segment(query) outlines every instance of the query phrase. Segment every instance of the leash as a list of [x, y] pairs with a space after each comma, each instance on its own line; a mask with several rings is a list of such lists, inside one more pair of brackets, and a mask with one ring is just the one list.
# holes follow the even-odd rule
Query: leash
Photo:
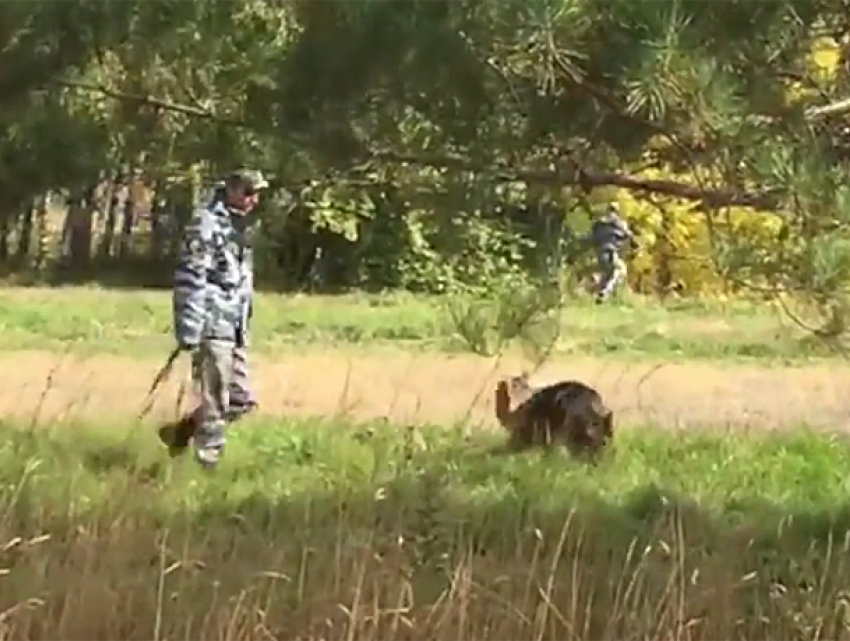
[[165, 363], [154, 378], [146, 398], [141, 412], [139, 416], [139, 420], [144, 419], [150, 412], [153, 406], [156, 397], [156, 393], [159, 388], [169, 377], [173, 369], [174, 365], [182, 350], [179, 346], [176, 346], [169, 355]]

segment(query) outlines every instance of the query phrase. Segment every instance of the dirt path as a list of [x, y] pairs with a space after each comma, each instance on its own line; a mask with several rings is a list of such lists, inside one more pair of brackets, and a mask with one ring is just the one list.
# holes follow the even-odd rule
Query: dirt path
[[[813, 425], [841, 429], [850, 428], [850, 400], [845, 392], [850, 380], [850, 368], [820, 366], [780, 369], [702, 364], [630, 365], [586, 358], [553, 360], [532, 378], [541, 382], [574, 377], [595, 384], [604, 392], [623, 423], [674, 425], [725, 425], [778, 426], [806, 422]], [[492, 388], [497, 376], [520, 371], [521, 361], [483, 359], [467, 355], [413, 354], [386, 349], [346, 355], [330, 351], [280, 355], [276, 360], [255, 357], [253, 373], [263, 412], [273, 414], [327, 415], [339, 412], [360, 418], [387, 417], [397, 421], [453, 422], [468, 416], [473, 422], [492, 426]], [[142, 360], [103, 355], [83, 360], [40, 352], [20, 352], [0, 356], [0, 416], [32, 417], [38, 407], [41, 418], [64, 417], [104, 421], [133, 416], [138, 410], [161, 360]], [[173, 414], [180, 382], [188, 375], [185, 363], [159, 395], [155, 414]]]

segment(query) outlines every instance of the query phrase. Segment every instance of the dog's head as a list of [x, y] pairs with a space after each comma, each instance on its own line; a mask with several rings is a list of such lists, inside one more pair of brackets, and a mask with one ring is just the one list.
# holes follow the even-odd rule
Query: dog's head
[[497, 383], [495, 391], [495, 414], [501, 425], [509, 431], [513, 431], [517, 418], [515, 414], [516, 409], [531, 397], [535, 390], [529, 385], [527, 374], [523, 373], [519, 376], [512, 376], [501, 379]]
[[514, 404], [518, 405], [524, 402], [534, 394], [536, 390], [530, 384], [527, 372], [523, 372], [518, 376], [507, 377], [506, 382], [510, 396]]
[[606, 414], [599, 417], [599, 419], [596, 423], [595, 428], [596, 437], [601, 447], [604, 448], [608, 446], [612, 443], [614, 436], [614, 416], [612, 411], [608, 410]]

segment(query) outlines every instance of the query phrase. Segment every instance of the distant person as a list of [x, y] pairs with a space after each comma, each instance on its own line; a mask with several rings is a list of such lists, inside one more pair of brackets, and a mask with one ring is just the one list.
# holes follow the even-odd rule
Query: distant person
[[184, 449], [193, 439], [196, 459], [205, 467], [213, 467], [218, 463], [225, 445], [225, 424], [257, 407], [249, 388], [246, 350], [248, 325], [252, 315], [253, 284], [252, 223], [249, 216], [258, 203], [259, 193], [269, 185], [260, 172], [241, 170], [231, 174], [215, 190], [209, 203], [197, 210], [185, 233], [174, 280], [173, 309], [175, 336], [180, 348], [191, 353], [193, 382], [200, 397], [200, 406], [189, 416], [160, 430], [160, 436], [174, 449]]
[[618, 285], [625, 281], [627, 273], [626, 266], [620, 255], [624, 245], [628, 242], [634, 247], [638, 247], [635, 239], [626, 222], [620, 214], [619, 208], [616, 203], [612, 203], [601, 216], [594, 221], [590, 233], [583, 239], [594, 247], [597, 258], [597, 263], [600, 274], [596, 296], [597, 305], [604, 302], [611, 294]]

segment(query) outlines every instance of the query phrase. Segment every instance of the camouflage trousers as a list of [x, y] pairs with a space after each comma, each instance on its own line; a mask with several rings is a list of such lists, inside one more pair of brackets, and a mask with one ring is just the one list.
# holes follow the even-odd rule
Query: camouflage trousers
[[608, 298], [618, 285], [626, 281], [627, 269], [625, 263], [620, 257], [616, 249], [607, 248], [599, 251], [597, 257], [598, 265], [600, 272], [600, 278], [598, 283], [597, 300], [602, 301]]
[[237, 345], [233, 351], [232, 374], [229, 387], [229, 412], [227, 417], [229, 421], [237, 419], [255, 408], [256, 402], [249, 384], [249, 373], [246, 347]]
[[210, 467], [217, 463], [223, 451], [225, 443], [225, 425], [251, 410], [255, 403], [248, 384], [247, 355], [245, 349], [230, 340], [210, 339], [203, 341], [192, 357], [192, 378], [200, 403], [197, 413], [197, 424], [193, 439], [196, 458], [202, 465]]

